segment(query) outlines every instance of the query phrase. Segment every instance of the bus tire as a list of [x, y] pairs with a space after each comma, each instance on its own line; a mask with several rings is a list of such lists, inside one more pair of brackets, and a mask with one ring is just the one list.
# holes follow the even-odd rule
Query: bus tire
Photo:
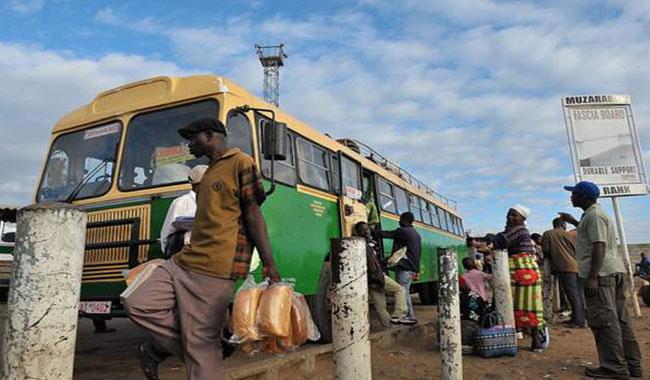
[[650, 306], [650, 285], [646, 285], [641, 288], [639, 292], [646, 306]]
[[422, 304], [427, 305], [437, 305], [438, 301], [438, 282], [427, 282], [423, 283], [417, 285], [418, 293], [419, 297]]
[[330, 343], [332, 339], [331, 312], [331, 302], [329, 297], [331, 282], [331, 266], [330, 262], [324, 262], [320, 275], [316, 294], [309, 297], [309, 304], [311, 313], [315, 323], [318, 328], [321, 335], [320, 343]]

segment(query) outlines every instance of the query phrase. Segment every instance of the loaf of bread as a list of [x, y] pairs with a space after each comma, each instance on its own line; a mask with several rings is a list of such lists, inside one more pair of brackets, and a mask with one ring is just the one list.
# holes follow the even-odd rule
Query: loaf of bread
[[237, 294], [234, 301], [232, 317], [233, 333], [241, 342], [254, 341], [261, 339], [257, 327], [257, 311], [261, 296], [263, 292], [262, 288], [254, 287], [256, 288], [241, 289]]
[[264, 291], [259, 302], [258, 315], [258, 326], [260, 334], [265, 335], [271, 335], [282, 338], [286, 338], [290, 336], [291, 330], [291, 313], [292, 307], [293, 291], [291, 287], [285, 284], [277, 283], [272, 285]]
[[308, 340], [309, 332], [309, 321], [311, 317], [308, 305], [303, 295], [295, 295], [293, 298], [291, 315], [292, 331], [291, 336], [293, 344], [296, 347], [304, 344]]

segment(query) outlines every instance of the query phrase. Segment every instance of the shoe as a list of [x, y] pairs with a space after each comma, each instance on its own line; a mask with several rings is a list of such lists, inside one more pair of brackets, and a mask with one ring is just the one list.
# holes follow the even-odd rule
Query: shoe
[[138, 356], [139, 354], [140, 367], [144, 374], [148, 380], [159, 380], [158, 372], [158, 368], [160, 364], [164, 359], [157, 355], [153, 346], [150, 342], [144, 342], [137, 346]]
[[412, 325], [417, 324], [418, 321], [417, 320], [413, 318], [404, 317], [399, 319], [399, 323], [405, 325]]
[[627, 380], [631, 377], [627, 374], [622, 374], [614, 372], [608, 369], [601, 367], [596, 368], [585, 368], [585, 375], [589, 377], [595, 378], [612, 379]]
[[535, 347], [537, 348], [546, 349], [549, 347], [550, 341], [550, 337], [548, 327], [544, 327], [544, 328], [538, 331], [540, 347]]
[[642, 378], [643, 376], [643, 372], [641, 367], [628, 367], [629, 373], [630, 373], [630, 377], [635, 378]]
[[562, 323], [563, 327], [570, 328], [578, 329], [587, 327], [584, 325], [586, 324], [577, 324], [570, 321], [567, 321]]
[[389, 323], [396, 324], [400, 324], [400, 322], [401, 318], [397, 317], [391, 317], [389, 321], [391, 322]]

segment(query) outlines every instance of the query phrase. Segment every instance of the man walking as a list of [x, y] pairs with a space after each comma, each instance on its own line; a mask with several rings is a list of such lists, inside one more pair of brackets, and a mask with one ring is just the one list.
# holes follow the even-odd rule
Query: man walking
[[576, 238], [566, 231], [566, 223], [560, 217], [553, 220], [553, 229], [544, 232], [542, 238], [542, 248], [545, 260], [550, 260], [552, 270], [554, 275], [557, 277], [561, 287], [569, 300], [572, 311], [571, 320], [564, 323], [566, 327], [576, 328], [580, 328], [584, 327], [585, 321], [583, 300], [583, 296], [578, 289], [578, 265], [576, 260], [575, 251]]
[[384, 238], [389, 238], [394, 240], [392, 253], [406, 246], [406, 256], [399, 261], [396, 266], [396, 275], [398, 283], [403, 287], [406, 299], [408, 311], [405, 322], [410, 324], [417, 323], [414, 314], [410, 291], [411, 283], [419, 271], [420, 267], [421, 245], [421, 238], [419, 234], [413, 226], [414, 216], [411, 212], [405, 212], [400, 215], [399, 223], [400, 227], [392, 231], [378, 231], [378, 235]]
[[225, 126], [217, 120], [205, 117], [179, 129], [179, 134], [190, 141], [190, 151], [195, 157], [208, 156], [210, 164], [197, 188], [197, 211], [189, 245], [158, 268], [125, 302], [129, 317], [152, 335], [156, 344], [146, 343], [139, 347], [141, 366], [148, 379], [158, 379], [157, 369], [160, 362], [171, 353], [183, 358], [189, 380], [225, 379], [220, 335], [233, 290], [235, 280], [247, 276], [253, 245], [257, 248], [268, 276], [274, 282], [280, 279], [270, 248], [264, 219], [259, 206], [266, 197], [259, 174], [252, 158], [236, 148], [227, 148]]
[[590, 377], [598, 378], [627, 379], [631, 377], [642, 377], [641, 356], [639, 345], [635, 336], [633, 321], [626, 307], [628, 284], [628, 278], [622, 257], [618, 254], [613, 223], [609, 216], [602, 210], [597, 202], [600, 192], [596, 185], [587, 181], [582, 181], [573, 186], [565, 186], [566, 190], [571, 191], [572, 206], [582, 208], [584, 212], [579, 222], [568, 213], [560, 213], [561, 219], [577, 227], [576, 256], [578, 260], [580, 284], [584, 290], [587, 321], [594, 335], [601, 365], [597, 368], [587, 368], [584, 373]]

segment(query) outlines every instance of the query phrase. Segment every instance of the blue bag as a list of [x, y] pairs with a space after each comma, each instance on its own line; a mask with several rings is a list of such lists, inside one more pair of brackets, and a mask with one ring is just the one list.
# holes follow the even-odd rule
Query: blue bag
[[495, 311], [486, 314], [482, 320], [481, 327], [477, 332], [474, 338], [474, 352], [478, 355], [487, 358], [505, 356], [516, 356], [517, 352], [516, 328], [509, 326], [504, 326], [502, 315]]

